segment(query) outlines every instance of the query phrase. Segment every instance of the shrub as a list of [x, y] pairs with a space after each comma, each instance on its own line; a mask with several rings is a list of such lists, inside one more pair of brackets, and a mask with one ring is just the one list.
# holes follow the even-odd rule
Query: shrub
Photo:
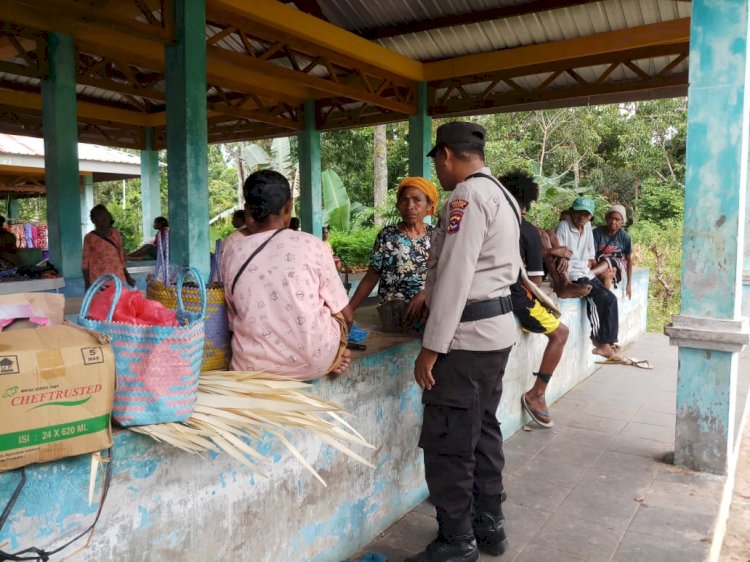
[[376, 227], [370, 227], [344, 232], [332, 230], [329, 236], [329, 240], [334, 249], [336, 255], [350, 266], [365, 266], [369, 264], [370, 257], [370, 253], [380, 228]]
[[651, 332], [662, 332], [664, 325], [670, 322], [673, 316], [679, 314], [680, 306], [682, 239], [683, 226], [681, 218], [674, 218], [657, 223], [641, 220], [628, 230], [634, 242], [633, 260], [636, 266], [648, 267], [650, 271], [649, 284], [648, 319], [647, 330]]

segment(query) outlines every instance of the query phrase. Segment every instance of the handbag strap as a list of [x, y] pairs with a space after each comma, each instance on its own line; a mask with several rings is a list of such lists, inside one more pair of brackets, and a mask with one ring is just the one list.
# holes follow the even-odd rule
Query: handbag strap
[[[30, 547], [15, 553], [10, 553], [0, 550], [0, 562], [11, 561], [15, 562], [32, 561], [48, 562], [51, 556], [58, 553], [94, 529], [100, 517], [103, 506], [109, 490], [112, 476], [113, 454], [113, 449], [109, 449], [109, 458], [105, 472], [100, 502], [94, 520], [90, 526], [64, 544], [52, 550], [46, 550], [35, 547]], [[26, 477], [25, 468], [21, 468], [21, 479], [19, 483], [0, 517], [0, 530], [1, 530], [17, 500], [23, 487], [26, 482]]]
[[277, 230], [254, 251], [243, 264], [238, 271], [233, 280], [230, 293], [233, 295], [235, 287], [240, 277], [244, 272], [247, 267], [255, 256], [277, 235], [284, 230], [286, 230], [285, 227]]

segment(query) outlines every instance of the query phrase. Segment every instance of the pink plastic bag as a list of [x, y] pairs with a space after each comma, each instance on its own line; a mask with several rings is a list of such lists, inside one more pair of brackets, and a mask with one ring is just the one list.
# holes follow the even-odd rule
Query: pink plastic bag
[[[134, 325], [178, 326], [176, 313], [156, 301], [146, 299], [141, 292], [137, 290], [129, 291], [123, 288], [120, 299], [116, 306], [112, 320], [116, 322], [121, 322]], [[95, 295], [92, 300], [87, 317], [94, 320], [105, 321], [111, 305], [115, 289], [113, 284], [106, 289]]]

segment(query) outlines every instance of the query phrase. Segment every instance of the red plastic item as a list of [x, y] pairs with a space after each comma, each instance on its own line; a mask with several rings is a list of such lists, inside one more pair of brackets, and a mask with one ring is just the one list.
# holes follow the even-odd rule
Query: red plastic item
[[[179, 327], [175, 311], [169, 309], [157, 301], [146, 299], [140, 291], [136, 290], [131, 291], [123, 288], [119, 301], [116, 306], [113, 316], [113, 321], [137, 325], [153, 325]], [[114, 285], [107, 288], [93, 297], [89, 310], [88, 317], [94, 320], [105, 321], [109, 312], [114, 294]]]

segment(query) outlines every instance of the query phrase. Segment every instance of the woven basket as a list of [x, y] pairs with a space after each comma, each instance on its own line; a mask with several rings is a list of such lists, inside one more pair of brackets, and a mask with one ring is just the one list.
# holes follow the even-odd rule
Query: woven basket
[[[231, 358], [231, 344], [223, 286], [217, 284], [211, 284], [206, 291], [205, 342], [201, 371], [228, 369]], [[177, 290], [171, 283], [169, 256], [169, 236], [160, 236], [157, 241], [157, 258], [154, 273], [148, 280], [146, 295], [148, 299], [154, 300], [173, 310], [177, 310]], [[194, 312], [200, 310], [201, 302], [201, 295], [196, 287], [184, 287], [182, 295], [186, 310]]]
[[[201, 371], [228, 369], [231, 357], [231, 345], [223, 286], [214, 286], [206, 289], [205, 343], [201, 367]], [[159, 302], [168, 308], [177, 310], [177, 290], [175, 286], [166, 286], [159, 281], [153, 279], [148, 282], [146, 294], [147, 298]], [[194, 287], [184, 287], [182, 291], [182, 298], [186, 310], [196, 312], [200, 310], [201, 302], [200, 291]]]
[[[119, 300], [122, 286], [120, 280], [112, 274], [105, 274], [97, 279], [87, 292], [82, 305], [78, 323], [84, 327], [108, 335], [115, 354], [116, 378], [117, 382], [112, 417], [121, 425], [125, 426], [184, 421], [191, 416], [196, 399], [204, 339], [205, 304], [196, 312], [187, 311], [180, 301], [176, 307], [179, 326], [135, 325], [112, 320], [114, 310]], [[93, 297], [111, 279], [115, 284], [115, 292], [106, 321], [100, 321], [86, 318]], [[197, 270], [191, 268], [182, 271], [177, 279], [178, 286], [182, 286], [184, 275], [188, 270], [196, 277], [200, 290], [205, 296], [205, 288]]]

